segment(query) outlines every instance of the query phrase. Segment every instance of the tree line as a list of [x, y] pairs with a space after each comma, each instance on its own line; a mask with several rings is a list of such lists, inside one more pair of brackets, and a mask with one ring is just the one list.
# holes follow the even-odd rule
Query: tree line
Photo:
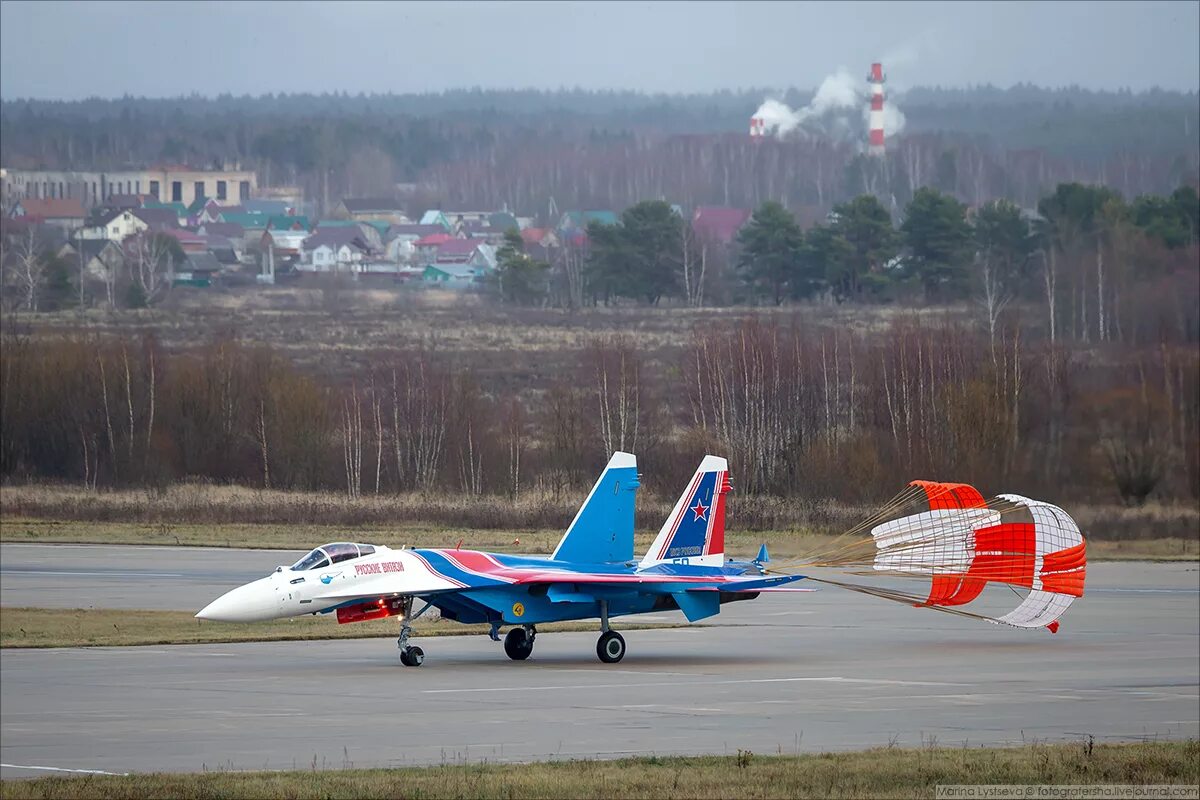
[[32, 338], [7, 330], [0, 372], [0, 475], [5, 481], [50, 480], [100, 487], [159, 487], [184, 479], [288, 489], [326, 489], [359, 495], [414, 491], [518, 497], [533, 491], [555, 496], [585, 486], [614, 449], [638, 452], [647, 490], [672, 497], [705, 451], [727, 453], [742, 495], [862, 503], [889, 497], [901, 476], [946, 477], [1076, 502], [1200, 497], [1197, 424], [1200, 419], [1200, 362], [1194, 344], [1167, 343], [1099, 355], [1078, 344], [1035, 339], [1008, 324], [992, 337], [974, 325], [901, 316], [875, 330], [839, 329], [797, 312], [789, 318], [749, 316], [697, 327], [686, 342], [653, 365], [634, 337], [594, 336], [543, 392], [518, 392], [497, 374], [463, 367], [452, 354], [433, 349], [385, 352], [343, 376], [302, 371], [280, 353], [225, 338], [179, 352], [166, 351], [151, 331], [134, 338], [67, 336]]
[[0, 160], [9, 168], [114, 169], [169, 160], [204, 167], [236, 162], [258, 171], [261, 186], [300, 186], [322, 214], [344, 196], [390, 196], [404, 183], [413, 214], [432, 207], [508, 208], [526, 215], [547, 213], [551, 197], [559, 208], [621, 208], [648, 197], [671, 197], [686, 205], [715, 204], [755, 207], [767, 200], [825, 210], [862, 192], [896, 196], [901, 205], [937, 174], [941, 188], [977, 204], [1003, 195], [1027, 206], [1056, 182], [1076, 181], [1108, 184], [1125, 195], [1170, 192], [1181, 177], [1196, 174], [1200, 108], [1196, 95], [1165, 92], [1136, 94], [1026, 88], [914, 89], [903, 102], [908, 123], [885, 169], [874, 169], [860, 157], [860, 136], [849, 140], [820, 136], [753, 142], [746, 134], [747, 120], [768, 94], [799, 108], [811, 100], [812, 92], [754, 90], [675, 96], [614, 92], [526, 92], [464, 91], [422, 95], [273, 95], [250, 97], [88, 100], [72, 102], [11, 100], [0, 103]]
[[1196, 341], [1198, 321], [1194, 301], [1199, 270], [1200, 196], [1188, 185], [1167, 196], [1144, 195], [1127, 202], [1107, 187], [1062, 184], [1038, 202], [1036, 214], [1002, 198], [971, 209], [952, 195], [923, 186], [896, 216], [871, 194], [836, 205], [825, 219], [804, 230], [793, 214], [776, 202], [763, 203], [739, 232], [732, 248], [704, 238], [666, 201], [643, 201], [624, 210], [617, 225], [590, 224], [586, 252], [563, 248], [553, 265], [530, 257], [514, 231], [499, 252], [498, 284], [501, 299], [512, 304], [638, 302], [655, 305], [665, 300], [689, 306], [813, 301], [913, 305], [977, 304], [993, 341], [1005, 310], [1014, 304], [1042, 308], [1042, 326], [1049, 340], [1146, 342], [1162, 335], [1165, 325], [1179, 341]]

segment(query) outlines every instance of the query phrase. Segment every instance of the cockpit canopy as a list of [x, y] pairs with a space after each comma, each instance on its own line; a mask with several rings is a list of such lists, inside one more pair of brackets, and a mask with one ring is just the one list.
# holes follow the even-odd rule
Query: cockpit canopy
[[293, 571], [303, 571], [323, 568], [340, 562], [372, 554], [376, 551], [372, 545], [343, 542], [339, 542], [324, 545], [313, 550], [289, 568]]

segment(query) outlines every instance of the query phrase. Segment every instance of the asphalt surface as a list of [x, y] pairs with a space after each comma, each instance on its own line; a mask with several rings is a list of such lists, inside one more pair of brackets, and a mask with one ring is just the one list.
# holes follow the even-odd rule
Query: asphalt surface
[[[1058, 635], [993, 626], [829, 588], [813, 594], [778, 595], [726, 606], [714, 626], [627, 632], [628, 656], [617, 666], [598, 662], [593, 633], [543, 634], [528, 662], [511, 662], [484, 636], [425, 639], [426, 664], [418, 669], [399, 667], [394, 642], [384, 639], [290, 643], [0, 651], [0, 778], [29, 777], [73, 770], [116, 772], [161, 770], [333, 768], [644, 754], [824, 751], [884, 746], [1012, 744], [1030, 740], [1069, 741], [1095, 735], [1097, 741], [1200, 737], [1200, 575], [1195, 564], [1105, 564], [1089, 566], [1088, 594], [1065, 615]], [[7, 546], [0, 549], [4, 605], [196, 608], [237, 582], [258, 577], [294, 555], [254, 551]], [[651, 618], [680, 620], [678, 612]]]

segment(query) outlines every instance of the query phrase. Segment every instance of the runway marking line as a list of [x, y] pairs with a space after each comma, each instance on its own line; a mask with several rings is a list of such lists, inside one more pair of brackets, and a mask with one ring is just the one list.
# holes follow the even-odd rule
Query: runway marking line
[[683, 688], [695, 686], [705, 686], [797, 682], [832, 682], [910, 686], [969, 686], [974, 684], [961, 683], [849, 678], [838, 676], [825, 676], [821, 677], [798, 677], [705, 681], [693, 681], [673, 683], [658, 682], [650, 683], [629, 683], [586, 685], [533, 686], [523, 687], [503, 687], [439, 689], [422, 690], [421, 694], [437, 694], [569, 690], [584, 690], [618, 688], [642, 688], [664, 686]]
[[114, 772], [100, 770], [66, 768], [49, 766], [27, 765], [0, 763], [0, 768], [6, 768], [47, 771], [88, 774], [115, 776], [125, 776], [130, 773]]

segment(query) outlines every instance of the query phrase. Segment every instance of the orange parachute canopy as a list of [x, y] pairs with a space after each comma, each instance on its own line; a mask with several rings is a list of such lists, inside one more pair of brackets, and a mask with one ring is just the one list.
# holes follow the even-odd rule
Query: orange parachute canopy
[[[951, 610], [1018, 627], [1058, 629], [1057, 620], [1075, 598], [1083, 595], [1086, 572], [1086, 546], [1077, 523], [1060, 507], [1009, 493], [985, 501], [979, 491], [967, 484], [914, 481], [883, 509], [849, 534], [851, 541], [827, 556], [809, 562], [817, 566], [870, 568], [870, 573], [930, 579], [928, 595], [840, 584], [922, 607]], [[1027, 591], [1020, 605], [998, 618], [958, 610], [978, 598], [989, 583], [1004, 584]]]

